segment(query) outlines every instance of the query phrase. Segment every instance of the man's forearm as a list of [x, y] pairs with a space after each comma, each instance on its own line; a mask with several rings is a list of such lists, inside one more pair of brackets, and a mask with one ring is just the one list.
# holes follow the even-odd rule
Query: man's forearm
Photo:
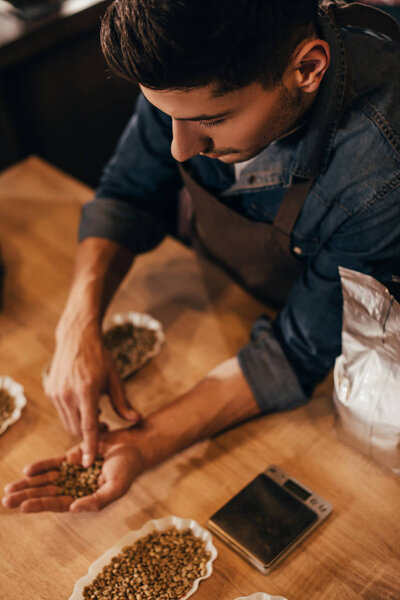
[[138, 448], [142, 456], [144, 470], [159, 463], [190, 445], [207, 438], [231, 426], [246, 420], [259, 414], [260, 408], [255, 400], [244, 376], [241, 371], [236, 358], [229, 360], [211, 373], [192, 389], [170, 404], [155, 413], [130, 432], [133, 445]]
[[72, 321], [76, 322], [79, 317], [82, 326], [93, 324], [99, 327], [102, 319], [113, 295], [132, 264], [133, 256], [130, 251], [116, 243], [105, 238], [86, 238], [79, 246], [76, 258], [73, 279], [66, 306], [61, 320], [58, 327], [58, 331], [69, 326]]

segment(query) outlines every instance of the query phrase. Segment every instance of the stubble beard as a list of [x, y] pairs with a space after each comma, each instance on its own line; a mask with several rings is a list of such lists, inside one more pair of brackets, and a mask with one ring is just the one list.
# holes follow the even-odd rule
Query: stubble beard
[[281, 106], [279, 114], [275, 122], [275, 126], [265, 136], [261, 143], [248, 150], [238, 153], [237, 157], [225, 161], [222, 156], [220, 160], [229, 163], [236, 163], [245, 162], [252, 159], [263, 151], [272, 143], [280, 138], [284, 137], [294, 130], [300, 125], [305, 113], [305, 109], [303, 101], [303, 97], [299, 89], [294, 95], [281, 82], [280, 87], [280, 100]]

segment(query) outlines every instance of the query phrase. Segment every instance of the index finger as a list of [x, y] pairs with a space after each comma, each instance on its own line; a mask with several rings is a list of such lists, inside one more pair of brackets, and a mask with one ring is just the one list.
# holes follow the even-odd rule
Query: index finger
[[97, 453], [98, 440], [99, 434], [98, 416], [97, 403], [95, 406], [90, 396], [86, 395], [82, 406], [81, 407], [81, 425], [83, 442], [82, 443], [82, 463], [84, 467], [89, 467], [93, 462]]

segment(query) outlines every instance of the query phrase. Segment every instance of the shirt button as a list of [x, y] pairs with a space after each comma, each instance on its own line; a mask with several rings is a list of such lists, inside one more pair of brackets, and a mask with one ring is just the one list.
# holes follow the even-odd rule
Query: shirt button
[[248, 182], [249, 184], [253, 184], [255, 183], [257, 179], [255, 175], [250, 175], [248, 178]]
[[298, 255], [301, 255], [302, 253], [302, 249], [300, 247], [296, 246], [293, 248], [293, 252]]

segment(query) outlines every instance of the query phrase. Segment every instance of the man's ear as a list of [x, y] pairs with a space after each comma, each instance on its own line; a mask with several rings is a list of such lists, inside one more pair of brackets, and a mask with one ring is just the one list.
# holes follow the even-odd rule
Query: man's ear
[[312, 93], [317, 91], [327, 69], [330, 63], [330, 49], [329, 45], [326, 41], [319, 39], [313, 39], [301, 43], [296, 49], [293, 55], [290, 67], [291, 74], [290, 78], [293, 85], [305, 93]]

